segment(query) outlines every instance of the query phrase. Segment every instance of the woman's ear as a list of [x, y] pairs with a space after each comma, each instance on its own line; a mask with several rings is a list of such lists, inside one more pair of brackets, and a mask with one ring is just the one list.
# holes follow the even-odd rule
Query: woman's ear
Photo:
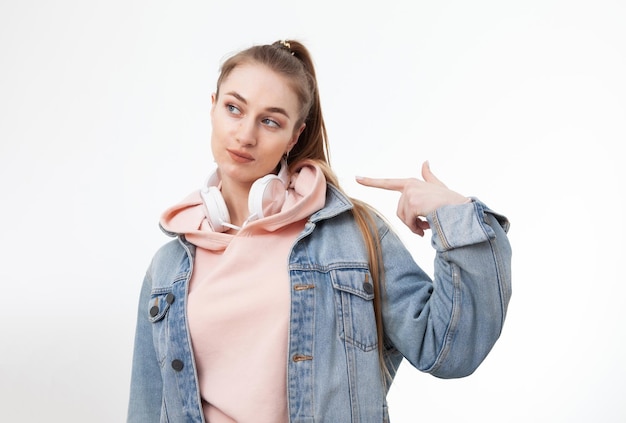
[[212, 93], [211, 96], [211, 103], [210, 114], [211, 118], [213, 117], [213, 113], [215, 108], [217, 99], [217, 95], [216, 93]]
[[304, 123], [302, 123], [298, 130], [294, 131], [294, 133], [293, 137], [288, 146], [290, 148], [288, 148], [290, 151], [297, 142], [299, 138], [299, 137], [304, 130], [306, 126], [306, 124]]

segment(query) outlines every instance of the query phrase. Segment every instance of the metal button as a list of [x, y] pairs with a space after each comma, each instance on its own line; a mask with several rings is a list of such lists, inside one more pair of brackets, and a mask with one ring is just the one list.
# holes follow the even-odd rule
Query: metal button
[[374, 292], [374, 288], [372, 284], [369, 282], [364, 282], [363, 287], [364, 291], [368, 294], [372, 294]]
[[159, 307], [155, 305], [156, 306], [151, 307], [149, 311], [149, 313], [151, 317], [155, 317], [159, 312]]
[[184, 369], [184, 364], [181, 360], [177, 359], [176, 359], [171, 362], [171, 363], [172, 368], [176, 371], [179, 372]]
[[172, 293], [168, 293], [166, 297], [165, 296], [165, 301], [169, 304], [171, 305], [174, 301], [175, 297]]

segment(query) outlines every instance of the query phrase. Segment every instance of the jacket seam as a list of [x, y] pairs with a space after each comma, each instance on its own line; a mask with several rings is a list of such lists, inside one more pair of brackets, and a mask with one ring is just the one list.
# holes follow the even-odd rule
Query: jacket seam
[[451, 349], [452, 343], [457, 331], [460, 318], [460, 301], [461, 291], [460, 287], [461, 283], [459, 268], [456, 264], [450, 263], [452, 270], [452, 279], [453, 287], [452, 304], [450, 316], [450, 321], [447, 327], [441, 351], [428, 371], [428, 373], [435, 373], [443, 364]]

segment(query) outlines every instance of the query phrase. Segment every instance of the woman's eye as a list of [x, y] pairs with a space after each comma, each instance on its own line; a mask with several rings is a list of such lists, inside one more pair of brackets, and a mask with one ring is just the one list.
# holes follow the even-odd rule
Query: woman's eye
[[276, 127], [276, 128], [280, 127], [280, 124], [274, 120], [267, 118], [266, 118], [262, 120], [262, 122], [263, 124], [271, 127]]
[[241, 113], [238, 107], [232, 104], [227, 104], [226, 107], [228, 111], [229, 112], [235, 114], [241, 114]]

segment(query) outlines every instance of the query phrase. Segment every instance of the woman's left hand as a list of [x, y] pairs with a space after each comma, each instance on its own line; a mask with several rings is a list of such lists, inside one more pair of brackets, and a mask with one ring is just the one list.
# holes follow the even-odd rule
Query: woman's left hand
[[423, 237], [425, 230], [429, 229], [429, 225], [425, 217], [441, 206], [467, 203], [469, 199], [451, 190], [431, 172], [428, 160], [422, 164], [422, 180], [415, 178], [405, 178], [401, 179], [389, 178], [378, 178], [356, 177], [357, 182], [365, 186], [397, 191], [401, 193], [398, 205], [397, 216], [415, 233]]

